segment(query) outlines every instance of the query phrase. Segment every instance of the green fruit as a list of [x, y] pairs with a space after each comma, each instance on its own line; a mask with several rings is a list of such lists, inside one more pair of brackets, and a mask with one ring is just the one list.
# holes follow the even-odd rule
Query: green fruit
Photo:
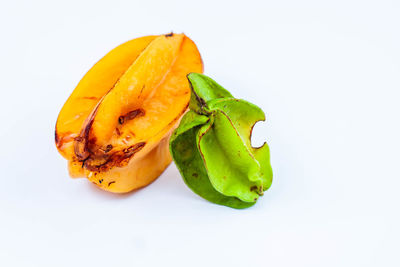
[[171, 154], [186, 184], [196, 193], [202, 197], [214, 203], [240, 209], [252, 206], [263, 193], [272, 185], [272, 171], [270, 163], [269, 149], [267, 143], [258, 148], [251, 147], [251, 131], [256, 122], [265, 120], [265, 114], [260, 108], [246, 101], [234, 98], [229, 92], [206, 75], [192, 73], [187, 76], [192, 89], [190, 104], [190, 111], [185, 114], [179, 126], [174, 132], [170, 140], [170, 148]]

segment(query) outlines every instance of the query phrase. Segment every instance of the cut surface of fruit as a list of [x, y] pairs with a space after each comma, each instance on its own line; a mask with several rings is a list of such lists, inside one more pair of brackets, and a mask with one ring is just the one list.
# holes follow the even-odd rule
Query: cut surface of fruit
[[146, 36], [129, 41], [117, 47], [112, 50], [91, 68], [79, 83], [66, 102], [59, 114], [56, 125], [56, 145], [60, 153], [67, 159], [73, 156], [73, 143], [75, 138], [79, 135], [84, 121], [101, 99], [114, 85], [125, 72], [133, 63], [144, 49], [157, 37], [155, 36]]
[[204, 66], [195, 43], [183, 34], [170, 34], [165, 35], [142, 37], [128, 42], [114, 49], [96, 64], [84, 77], [65, 104], [59, 115], [56, 126], [56, 144], [59, 151], [69, 162], [69, 170], [71, 177], [86, 177], [97, 185], [106, 190], [114, 192], [127, 192], [146, 185], [158, 177], [172, 160], [168, 150], [168, 141], [172, 131], [176, 128], [187, 109], [190, 97], [190, 88], [185, 76], [191, 72], [202, 72]]

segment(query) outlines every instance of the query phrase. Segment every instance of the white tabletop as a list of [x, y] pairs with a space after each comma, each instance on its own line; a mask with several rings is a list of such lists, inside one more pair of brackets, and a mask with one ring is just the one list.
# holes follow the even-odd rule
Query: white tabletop
[[[0, 266], [8, 266], [246, 266], [352, 266], [399, 266], [400, 142], [399, 109], [400, 85], [400, 1], [369, 1], [345, 0], [333, 1], [117, 1], [37, 1], [5, 1], [0, 8], [0, 67], [1, 87], [0, 108], [1, 136], [0, 173]], [[72, 180], [68, 177], [65, 160], [57, 153], [54, 143], [54, 125], [62, 105], [86, 71], [110, 49], [130, 39], [144, 35], [167, 33], [171, 31], [185, 33], [198, 44], [205, 66], [205, 72], [232, 92], [234, 96], [248, 100], [260, 106], [267, 113], [267, 122], [256, 125], [253, 142], [260, 145], [265, 139], [270, 145], [274, 179], [272, 186], [254, 207], [244, 210], [236, 210], [207, 202], [190, 191], [183, 182], [173, 163], [152, 185], [131, 194], [115, 195], [97, 189], [85, 179]]]

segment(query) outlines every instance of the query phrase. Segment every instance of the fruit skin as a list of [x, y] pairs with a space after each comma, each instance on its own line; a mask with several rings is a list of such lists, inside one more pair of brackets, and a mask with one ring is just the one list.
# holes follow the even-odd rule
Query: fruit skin
[[210, 78], [202, 74], [192, 73], [188, 75], [192, 90], [192, 95], [190, 103], [190, 111], [183, 117], [179, 126], [174, 132], [170, 140], [170, 150], [173, 158], [186, 184], [196, 193], [202, 197], [214, 203], [240, 209], [249, 207], [255, 204], [259, 197], [272, 185], [272, 169], [270, 163], [269, 147], [266, 143], [258, 148], [252, 147], [250, 142], [252, 129], [256, 122], [265, 120], [264, 112], [256, 106], [246, 101], [234, 98], [230, 93]]
[[168, 146], [169, 138], [172, 132], [178, 125], [182, 116], [187, 110], [190, 98], [190, 88], [185, 76], [191, 72], [203, 72], [203, 66], [200, 54], [194, 42], [183, 34], [169, 34], [167, 35], [141, 37], [130, 41], [112, 50], [86, 74], [64, 105], [57, 120], [55, 136], [57, 148], [61, 155], [68, 160], [68, 168], [71, 177], [86, 177], [101, 188], [110, 192], [123, 193], [145, 186], [155, 180], [171, 162]]

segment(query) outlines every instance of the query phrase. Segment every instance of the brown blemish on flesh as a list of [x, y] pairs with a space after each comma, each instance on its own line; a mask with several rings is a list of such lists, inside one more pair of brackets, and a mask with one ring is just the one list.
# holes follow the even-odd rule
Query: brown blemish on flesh
[[126, 115], [125, 114], [125, 119], [127, 120], [131, 120], [139, 116], [141, 116], [145, 115], [145, 111], [142, 109], [138, 109], [130, 112]]
[[172, 32], [168, 34], [165, 34], [165, 37], [172, 37], [173, 36], [173, 32]]
[[255, 191], [259, 196], [263, 196], [264, 192], [263, 194], [263, 190], [262, 185], [260, 188], [255, 185], [251, 187], [250, 186], [250, 190], [251, 192]]
[[143, 142], [139, 142], [141, 143], [138, 143], [127, 148], [123, 150], [124, 155], [125, 153], [124, 157], [129, 157], [134, 154], [141, 150], [145, 145], [147, 143]]
[[254, 191], [258, 189], [258, 187], [254, 185], [254, 187], [253, 185], [250, 189], [250, 191]]
[[131, 111], [126, 114], [119, 117], [118, 119], [118, 123], [122, 125], [125, 122], [129, 120], [132, 120], [137, 117], [145, 115], [145, 111], [142, 109], [138, 109]]
[[105, 150], [103, 151], [106, 153], [110, 152], [113, 148], [114, 147], [110, 144], [108, 145], [107, 145]]
[[112, 181], [108, 183], [108, 187], [112, 184], [116, 182], [114, 181]]
[[193, 173], [192, 176], [197, 178], [198, 176], [198, 174], [197, 173]]
[[108, 162], [107, 160], [105, 163], [99, 164], [98, 165], [92, 164], [90, 160], [86, 160], [83, 165], [84, 165], [84, 168], [92, 172], [97, 172], [106, 171], [109, 169], [106, 167]]
[[[90, 153], [88, 148], [89, 140], [89, 133], [91, 128], [96, 114], [101, 101], [96, 105], [96, 106], [86, 121], [85, 120], [84, 126], [80, 134], [76, 139], [75, 137], [74, 151], [76, 156], [79, 161], [82, 161], [86, 159], [90, 156]], [[95, 142], [95, 138], [89, 141], [92, 142], [90, 143]]]
[[129, 147], [121, 151], [116, 152], [111, 155], [104, 155], [87, 159], [84, 163], [84, 168], [90, 171], [95, 172], [103, 172], [108, 170], [114, 167], [122, 167], [128, 164], [129, 160], [147, 144], [144, 142], [140, 142]]

